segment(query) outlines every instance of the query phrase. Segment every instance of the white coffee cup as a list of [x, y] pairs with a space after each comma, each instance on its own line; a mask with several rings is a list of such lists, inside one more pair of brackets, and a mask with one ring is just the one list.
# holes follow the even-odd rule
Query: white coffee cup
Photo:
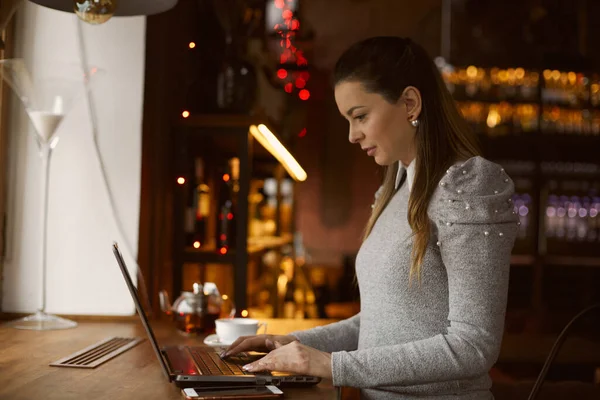
[[264, 334], [267, 330], [267, 324], [254, 319], [242, 318], [228, 318], [224, 319], [218, 319], [215, 321], [216, 325], [216, 333], [220, 341], [224, 343], [231, 343], [241, 336], [252, 336], [257, 334], [259, 328], [264, 327]]

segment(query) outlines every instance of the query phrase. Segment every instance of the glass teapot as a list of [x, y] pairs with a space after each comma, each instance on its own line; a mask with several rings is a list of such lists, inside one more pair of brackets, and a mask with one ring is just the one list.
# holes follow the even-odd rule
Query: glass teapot
[[188, 334], [202, 334], [213, 333], [215, 330], [215, 320], [219, 318], [221, 311], [222, 299], [216, 284], [211, 282], [207, 282], [203, 285], [198, 283], [193, 283], [193, 292], [185, 291], [178, 297], [172, 305], [167, 292], [163, 290], [159, 292], [160, 305], [163, 312], [172, 317], [177, 329]]

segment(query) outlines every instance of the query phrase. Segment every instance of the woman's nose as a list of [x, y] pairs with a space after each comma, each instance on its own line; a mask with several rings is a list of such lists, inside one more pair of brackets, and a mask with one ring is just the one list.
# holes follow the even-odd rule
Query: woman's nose
[[349, 142], [353, 144], [354, 144], [358, 143], [363, 136], [361, 132], [359, 130], [351, 128], [350, 126], [349, 133]]

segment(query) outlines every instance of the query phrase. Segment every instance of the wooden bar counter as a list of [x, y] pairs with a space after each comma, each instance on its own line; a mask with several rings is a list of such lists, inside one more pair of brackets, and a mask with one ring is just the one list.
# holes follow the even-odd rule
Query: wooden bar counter
[[[0, 325], [0, 400], [26, 400], [45, 399], [68, 400], [72, 399], [101, 400], [130, 400], [134, 399], [155, 400], [183, 400], [180, 389], [167, 381], [138, 317], [115, 320], [109, 318], [98, 320], [78, 318], [79, 326], [73, 329], [52, 331], [32, 331], [20, 330]], [[130, 337], [142, 337], [146, 340], [94, 369], [62, 368], [49, 366], [49, 364], [111, 336]], [[330, 400], [337, 399], [338, 391], [328, 379], [316, 386], [305, 388], [282, 388], [286, 399], [306, 399]], [[169, 321], [151, 321], [160, 345], [181, 344], [200, 346], [203, 341], [198, 337], [187, 337], [179, 333]], [[283, 334], [333, 322], [332, 320], [299, 320], [267, 319], [268, 333]]]

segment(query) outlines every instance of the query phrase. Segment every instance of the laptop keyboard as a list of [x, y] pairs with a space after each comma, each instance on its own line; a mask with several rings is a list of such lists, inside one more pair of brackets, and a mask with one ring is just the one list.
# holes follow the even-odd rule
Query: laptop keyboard
[[[188, 347], [190, 353], [197, 364], [202, 375], [243, 375], [248, 374], [240, 367], [251, 361], [245, 353], [241, 353], [240, 355], [226, 359], [221, 359], [219, 355], [215, 352], [202, 350], [198, 348]], [[240, 363], [232, 362], [236, 359]]]

